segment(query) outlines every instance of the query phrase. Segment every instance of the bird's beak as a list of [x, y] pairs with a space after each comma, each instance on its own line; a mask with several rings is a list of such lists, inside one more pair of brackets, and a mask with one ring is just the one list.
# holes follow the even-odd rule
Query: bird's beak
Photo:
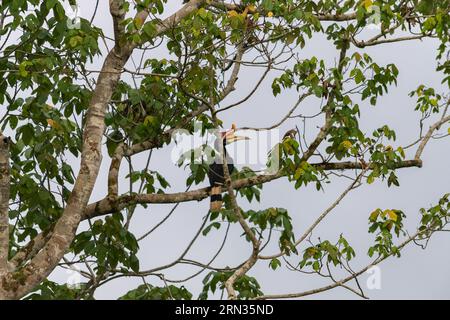
[[231, 143], [232, 142], [234, 142], [242, 140], [250, 140], [250, 138], [246, 136], [243, 136], [233, 135]]
[[235, 135], [233, 131], [226, 136], [226, 143], [229, 144], [238, 141], [244, 140], [248, 140], [251, 138], [244, 136]]
[[245, 136], [241, 136], [235, 135], [235, 133], [237, 129], [236, 124], [233, 123], [231, 129], [225, 133], [226, 144], [229, 144], [238, 141], [245, 140], [249, 140], [250, 138]]

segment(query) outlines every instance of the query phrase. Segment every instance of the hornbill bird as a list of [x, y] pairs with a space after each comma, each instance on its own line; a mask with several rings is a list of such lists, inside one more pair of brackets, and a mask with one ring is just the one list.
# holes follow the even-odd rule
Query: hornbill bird
[[[234, 169], [233, 159], [229, 156], [226, 150], [226, 145], [227, 145], [240, 140], [245, 140], [249, 139], [248, 137], [235, 135], [236, 127], [233, 123], [232, 129], [220, 133], [216, 139], [214, 145], [216, 154], [214, 163], [209, 165], [208, 176], [211, 188], [210, 207], [211, 212], [218, 211], [222, 208], [222, 196], [221, 191], [223, 186], [225, 182], [223, 166], [223, 161], [221, 157], [221, 149], [223, 150], [223, 155], [227, 159], [228, 170], [230, 174]], [[222, 144], [222, 149], [220, 145], [220, 144]]]

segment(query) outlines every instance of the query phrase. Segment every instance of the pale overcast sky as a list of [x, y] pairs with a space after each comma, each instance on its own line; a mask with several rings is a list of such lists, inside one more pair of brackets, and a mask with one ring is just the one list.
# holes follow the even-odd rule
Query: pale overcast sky
[[[352, 193], [328, 216], [314, 233], [313, 238], [336, 240], [342, 232], [353, 246], [358, 254], [353, 268], [357, 270], [371, 260], [366, 256], [367, 249], [373, 242], [374, 235], [368, 233], [368, 216], [375, 208], [393, 208], [403, 210], [407, 215], [406, 223], [410, 231], [414, 231], [419, 219], [419, 209], [436, 203], [443, 194], [450, 191], [450, 139], [430, 141], [423, 155], [424, 168], [399, 169], [398, 174], [401, 186], [397, 188], [387, 188], [386, 183], [379, 182], [359, 188]], [[421, 84], [442, 89], [440, 76], [435, 71], [436, 42], [428, 40], [395, 44], [370, 48], [366, 50], [380, 65], [395, 63], [400, 71], [397, 87], [391, 85], [389, 94], [379, 99], [378, 105], [374, 108], [365, 102], [361, 108], [361, 127], [368, 133], [385, 124], [395, 129], [398, 138], [394, 146], [405, 146], [418, 137], [418, 122], [420, 115], [414, 111], [415, 101], [407, 95]], [[373, 299], [436, 299], [450, 298], [450, 235], [443, 232], [434, 236], [425, 251], [414, 245], [404, 250], [400, 259], [392, 258], [381, 264], [381, 290], [366, 290], [367, 275], [361, 276], [361, 282], [366, 294]], [[261, 203], [248, 204], [243, 198], [238, 200], [243, 208], [261, 209], [271, 207], [284, 207], [289, 211], [293, 219], [296, 234], [300, 234], [338, 197], [349, 184], [348, 180], [332, 178], [332, 183], [326, 186], [324, 192], [316, 192], [314, 185], [296, 190], [284, 178], [264, 185]], [[182, 203], [166, 224], [140, 243], [141, 270], [145, 270], [171, 262], [179, 256], [200, 225], [209, 208], [209, 199], [200, 202]], [[273, 76], [260, 87], [259, 93], [245, 103], [241, 108], [222, 114], [227, 125], [236, 122], [239, 127], [248, 126], [264, 127], [272, 124], [286, 113], [296, 100], [293, 92], [284, 93], [274, 99], [270, 86]], [[260, 261], [248, 274], [259, 279], [264, 294], [299, 292], [329, 284], [329, 280], [313, 275], [305, 275], [282, 268], [274, 272], [268, 268], [268, 261]], [[213, 265], [218, 266], [234, 266], [248, 257], [251, 249], [240, 236], [243, 231], [236, 225], [231, 228], [226, 248]], [[184, 191], [186, 172], [170, 162], [170, 148], [165, 148], [154, 153], [151, 162], [151, 169], [160, 171], [172, 185], [172, 191]], [[170, 211], [172, 205], [151, 205], [148, 209], [138, 208], [130, 228], [139, 236], [149, 230]], [[225, 225], [218, 231], [212, 232], [197, 241], [188, 257], [204, 262], [208, 261], [219, 247], [225, 230]], [[326, 40], [315, 37], [299, 54], [305, 58], [315, 56], [332, 64], [338, 54]], [[142, 283], [140, 279], [128, 278], [113, 281], [98, 290], [95, 298], [101, 299], [116, 298]], [[227, 101], [236, 101], [252, 88], [262, 71], [246, 69], [240, 76], [236, 92]], [[95, 24], [103, 29], [105, 34], [112, 35], [111, 19], [108, 10], [108, 1], [101, 0]], [[91, 202], [104, 197], [109, 159], [105, 157]], [[342, 288], [338, 288], [328, 292], [309, 297], [325, 299], [350, 299], [358, 297]], [[183, 279], [199, 269], [182, 266], [171, 269], [165, 273], [168, 279]], [[204, 274], [187, 283], [187, 288], [197, 297], [201, 289]], [[83, 0], [81, 8], [83, 17], [91, 17], [95, 1]], [[317, 103], [308, 104], [308, 99], [299, 110], [308, 115], [317, 111]], [[53, 273], [53, 279], [64, 281], [68, 276], [63, 270]], [[282, 126], [282, 132], [302, 123], [294, 119]], [[136, 168], [143, 167], [146, 156], [142, 155], [133, 160]], [[308, 125], [310, 140], [316, 132], [315, 122]], [[170, 1], [170, 12], [179, 7], [181, 1]], [[149, 276], [148, 281], [153, 284], [163, 285], [159, 279]], [[276, 253], [276, 246], [266, 249], [265, 253]], [[126, 174], [123, 164], [122, 177]], [[95, 67], [100, 70], [100, 61]]]

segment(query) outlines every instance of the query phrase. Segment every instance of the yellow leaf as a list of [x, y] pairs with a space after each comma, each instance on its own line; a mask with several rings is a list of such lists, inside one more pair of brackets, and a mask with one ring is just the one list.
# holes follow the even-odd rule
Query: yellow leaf
[[157, 122], [157, 118], [153, 116], [150, 116], [150, 115], [146, 117], [145, 116], [144, 123], [147, 126], [154, 126]]
[[235, 10], [231, 10], [227, 12], [229, 18], [230, 17], [234, 17], [238, 15], [238, 14]]
[[372, 7], [373, 3], [373, 1], [371, 0], [364, 0], [364, 5], [366, 9], [367, 10], [368, 10]]
[[267, 13], [267, 17], [270, 17], [268, 18], [273, 17], [273, 13], [274, 12], [270, 11]]
[[73, 48], [77, 47], [79, 44], [83, 43], [83, 38], [80, 36], [73, 36], [75, 37], [71, 37], [69, 41], [70, 46]]
[[390, 219], [396, 222], [398, 218], [398, 216], [395, 212], [391, 210], [389, 213], [389, 215]]
[[60, 127], [60, 125], [58, 123], [51, 119], [47, 119], [47, 121], [48, 125], [52, 127], [54, 129], [59, 129]]
[[404, 158], [406, 157], [403, 147], [402, 149], [402, 147], [398, 147], [397, 150], [403, 159]]
[[389, 146], [386, 146], [385, 150], [388, 151], [388, 152], [393, 150], [393, 147], [391, 145], [387, 145]]
[[295, 173], [294, 175], [294, 179], [297, 180], [304, 174], [304, 170], [302, 168], [298, 168]]
[[424, 87], [422, 84], [417, 90], [417, 96], [419, 97], [423, 95], [423, 91]]
[[353, 145], [352, 142], [351, 142], [347, 140], [343, 141], [341, 144], [346, 150], [350, 149]]
[[311, 257], [313, 256], [317, 253], [317, 249], [316, 249], [312, 247], [311, 247], [307, 249], [306, 250], [307, 255]]
[[268, 213], [269, 211], [269, 214], [273, 217], [277, 216], [278, 213], [276, 209], [274, 208], [269, 208]]
[[398, 217], [396, 213], [394, 212], [396, 211], [390, 210], [385, 210], [383, 213], [383, 214], [388, 216], [390, 220], [394, 221], [395, 222], [397, 221]]
[[256, 10], [256, 6], [254, 5], [250, 5], [248, 6], [249, 12], [254, 13]]
[[18, 69], [19, 69], [19, 74], [23, 77], [27, 77], [29, 73], [26, 69], [27, 67], [32, 65], [32, 63], [28, 61], [24, 61], [22, 62], [21, 62]]
[[134, 19], [134, 23], [137, 29], [140, 29], [142, 27], [143, 23], [143, 19], [139, 17], [138, 17]]
[[207, 15], [207, 11], [203, 8], [199, 8], [201, 9], [198, 9], [197, 13], [201, 18], [205, 18]]
[[380, 209], [377, 209], [371, 213], [370, 216], [370, 221], [374, 221], [372, 222], [376, 221], [380, 213]]

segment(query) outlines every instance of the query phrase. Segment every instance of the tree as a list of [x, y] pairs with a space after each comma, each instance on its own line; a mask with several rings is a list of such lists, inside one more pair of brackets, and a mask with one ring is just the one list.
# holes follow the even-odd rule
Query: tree
[[[400, 253], [407, 244], [427, 242], [434, 233], [444, 230], [450, 216], [449, 194], [444, 194], [433, 207], [420, 210], [421, 223], [415, 232], [407, 234], [404, 225], [405, 214], [399, 209], [377, 209], [368, 215], [370, 233], [375, 234], [375, 241], [367, 253], [374, 261], [356, 272], [350, 267], [357, 254], [343, 234], [338, 240], [311, 240], [310, 234], [347, 194], [362, 184], [382, 179], [391, 188], [400, 185], [396, 172], [422, 166], [422, 154], [432, 138], [445, 136], [450, 96], [422, 84], [410, 94], [418, 99], [415, 109], [421, 116], [419, 139], [406, 148], [394, 147], [395, 131], [386, 125], [368, 134], [359, 128], [359, 119], [367, 105], [373, 105], [397, 83], [398, 70], [394, 64], [380, 65], [366, 52], [368, 47], [435, 38], [441, 44], [436, 48], [437, 74], [448, 91], [450, 84], [449, 41], [450, 1], [333, 1], [251, 0], [233, 1], [193, 0], [179, 4], [176, 13], [167, 16], [167, 0], [109, 0], [114, 36], [110, 37], [95, 25], [96, 7], [91, 19], [71, 20], [68, 7], [60, 0], [3, 0], [0, 5], [0, 101], [2, 107], [0, 152], [0, 299], [93, 298], [97, 287], [124, 276], [143, 278], [143, 284], [127, 293], [122, 299], [192, 299], [192, 295], [186, 288], [166, 280], [161, 272], [187, 262], [199, 269], [192, 277], [208, 272], [203, 279], [204, 288], [199, 298], [205, 299], [217, 290], [223, 290], [229, 299], [295, 298], [339, 287], [366, 297], [356, 280], [368, 268]], [[271, 81], [274, 97], [293, 90], [299, 99], [281, 121], [277, 121], [271, 128], [281, 127], [305, 100], [314, 105], [321, 127], [308, 133], [308, 141], [303, 133], [280, 141], [275, 156], [280, 169], [269, 174], [259, 174], [247, 168], [231, 174], [225, 170], [225, 206], [221, 211], [206, 214], [201, 228], [182, 255], [175, 262], [150, 270], [141, 270], [138, 257], [139, 241], [129, 226], [135, 209], [153, 204], [176, 204], [209, 198], [209, 188], [194, 187], [205, 179], [206, 167], [189, 155], [187, 187], [195, 189], [175, 193], [165, 192], [169, 184], [162, 175], [147, 165], [146, 170], [134, 171], [131, 164], [126, 180], [119, 179], [120, 168], [139, 154], [147, 154], [149, 160], [154, 150], [169, 147], [172, 134], [181, 128], [193, 133], [199, 121], [205, 130], [222, 127], [222, 111], [243, 107], [249, 98], [257, 93], [263, 81]], [[281, 208], [243, 210], [239, 204], [245, 199], [259, 201], [263, 184], [285, 177], [297, 190], [312, 184], [319, 190], [341, 172], [354, 174], [348, 187], [301, 236], [296, 235], [289, 212]], [[185, 258], [196, 238], [206, 236], [223, 224], [228, 223], [242, 229], [250, 256], [238, 266], [221, 268]], [[250, 275], [253, 265], [267, 262], [272, 270], [285, 266], [330, 278], [331, 285], [310, 291], [265, 296], [257, 279]], [[335, 48], [335, 61], [324, 61], [314, 56], [300, 59], [297, 54], [315, 35], [324, 35]], [[49, 274], [58, 267], [72, 268], [78, 265], [85, 280], [76, 288], [48, 280]], [[89, 202], [102, 162], [109, 162], [107, 194], [101, 201]], [[262, 67], [265, 71], [248, 94], [240, 89], [239, 74], [251, 67]], [[373, 22], [379, 23], [380, 33], [366, 40], [361, 32]], [[240, 91], [247, 96], [237, 102], [223, 106], [222, 102]], [[145, 279], [152, 274], [160, 277], [166, 285], [158, 287]], [[280, 252], [268, 255], [264, 250], [268, 244], [276, 243]], [[341, 279], [335, 279], [334, 270], [339, 267], [349, 273]], [[119, 185], [129, 185], [129, 190], [119, 193]], [[91, 69], [100, 60], [101, 69]], [[356, 289], [349, 284], [354, 279], [358, 285]]]

